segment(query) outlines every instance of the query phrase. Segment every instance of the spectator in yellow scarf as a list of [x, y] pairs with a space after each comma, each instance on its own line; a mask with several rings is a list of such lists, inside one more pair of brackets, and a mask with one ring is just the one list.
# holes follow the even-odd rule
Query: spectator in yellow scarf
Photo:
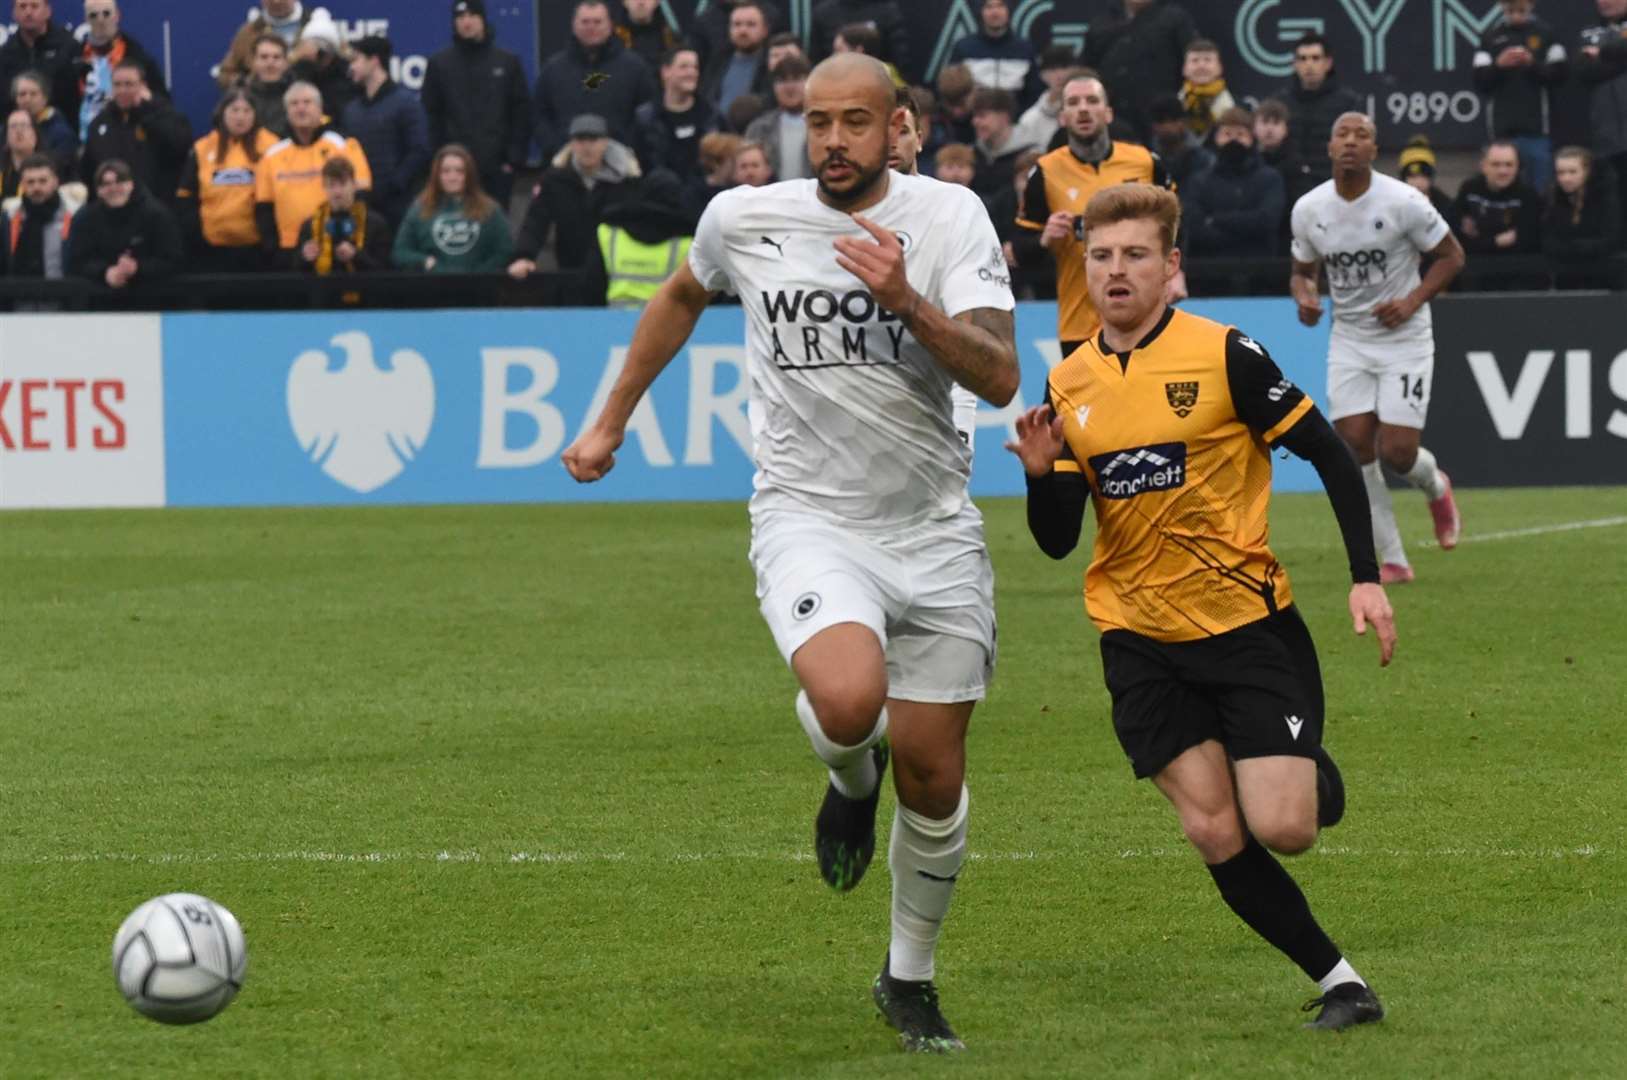
[[1181, 97], [1187, 113], [1188, 125], [1195, 136], [1201, 140], [1207, 138], [1219, 116], [1235, 106], [1234, 99], [1227, 89], [1223, 74], [1223, 66], [1218, 46], [1212, 40], [1197, 38], [1188, 45], [1185, 53]]
[[389, 224], [384, 217], [357, 199], [358, 184], [354, 166], [348, 158], [337, 156], [324, 161], [321, 172], [325, 200], [301, 227], [296, 248], [300, 267], [324, 276], [339, 273], [354, 273], [388, 269], [391, 264], [392, 240]]

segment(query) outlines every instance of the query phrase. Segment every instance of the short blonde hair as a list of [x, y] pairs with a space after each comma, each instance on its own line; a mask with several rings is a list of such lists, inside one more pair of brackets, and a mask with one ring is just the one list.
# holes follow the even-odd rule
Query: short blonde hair
[[743, 141], [740, 136], [725, 132], [712, 132], [702, 137], [697, 151], [703, 168], [709, 171], [717, 169], [726, 161], [732, 162], [739, 147]]
[[1159, 227], [1165, 253], [1174, 248], [1180, 224], [1181, 210], [1179, 199], [1169, 190], [1144, 183], [1125, 183], [1103, 188], [1088, 201], [1083, 216], [1083, 230], [1088, 243], [1088, 234], [1094, 228], [1135, 220], [1153, 220]]
[[942, 167], [946, 165], [956, 165], [975, 168], [976, 163], [975, 151], [972, 147], [961, 143], [948, 143], [939, 148], [934, 155], [934, 163], [936, 167]]

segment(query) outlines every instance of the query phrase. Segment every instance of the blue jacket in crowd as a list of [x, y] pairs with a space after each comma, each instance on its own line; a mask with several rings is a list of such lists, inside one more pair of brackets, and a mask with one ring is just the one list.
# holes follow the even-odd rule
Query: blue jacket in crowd
[[361, 144], [372, 173], [372, 203], [381, 209], [391, 221], [401, 221], [403, 208], [421, 186], [424, 172], [431, 155], [427, 116], [417, 97], [392, 81], [386, 81], [372, 100], [363, 94], [345, 105], [342, 117], [342, 129]]

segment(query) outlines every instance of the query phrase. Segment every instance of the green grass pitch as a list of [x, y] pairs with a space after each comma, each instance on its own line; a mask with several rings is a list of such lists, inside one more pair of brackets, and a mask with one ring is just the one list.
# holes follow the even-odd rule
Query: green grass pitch
[[[1468, 542], [1450, 555], [1423, 548], [1429, 517], [1417, 495], [1396, 496], [1420, 578], [1392, 591], [1402, 640], [1391, 670], [1347, 627], [1345, 566], [1330, 508], [1320, 495], [1278, 498], [1273, 539], [1321, 649], [1329, 700], [1329, 740], [1351, 788], [1348, 819], [1291, 866], [1325, 926], [1386, 1000], [1389, 1020], [1342, 1036], [1300, 1031], [1298, 1007], [1315, 988], [1227, 912], [1155, 789], [1133, 782], [1111, 733], [1094, 638], [1077, 596], [1082, 559], [1053, 564], [1030, 545], [1016, 500], [986, 503], [1001, 623], [1000, 674], [971, 731], [972, 851], [939, 954], [943, 1004], [970, 1048], [954, 1061], [906, 1059], [870, 1005], [867, 986], [885, 951], [888, 893], [884, 859], [853, 895], [831, 895], [811, 862], [811, 822], [825, 783], [790, 709], [794, 686], [755, 610], [743, 506], [702, 505], [6, 514], [0, 530], [0, 1077], [715, 1076], [1538, 1077], [1627, 1075], [1621, 1015], [1627, 1000], [1627, 526], [1490, 535], [1627, 515], [1624, 489], [1463, 492]], [[245, 992], [213, 1023], [175, 1030], [141, 1019], [117, 997], [108, 967], [112, 932], [137, 902], [172, 889], [205, 892], [240, 916], [251, 952]]]

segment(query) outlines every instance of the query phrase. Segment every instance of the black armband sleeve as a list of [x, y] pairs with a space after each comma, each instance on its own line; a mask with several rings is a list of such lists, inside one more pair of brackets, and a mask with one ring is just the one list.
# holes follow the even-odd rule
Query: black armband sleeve
[[1320, 478], [1334, 510], [1348, 555], [1353, 583], [1377, 583], [1380, 579], [1371, 524], [1371, 513], [1364, 481], [1360, 467], [1349, 449], [1320, 411], [1312, 407], [1281, 437], [1278, 444], [1314, 466]]
[[1075, 549], [1080, 536], [1089, 490], [1088, 484], [1083, 475], [1076, 471], [1052, 471], [1040, 477], [1025, 476], [1027, 483], [1027, 522], [1032, 535], [1043, 552], [1053, 559], [1063, 559]]

